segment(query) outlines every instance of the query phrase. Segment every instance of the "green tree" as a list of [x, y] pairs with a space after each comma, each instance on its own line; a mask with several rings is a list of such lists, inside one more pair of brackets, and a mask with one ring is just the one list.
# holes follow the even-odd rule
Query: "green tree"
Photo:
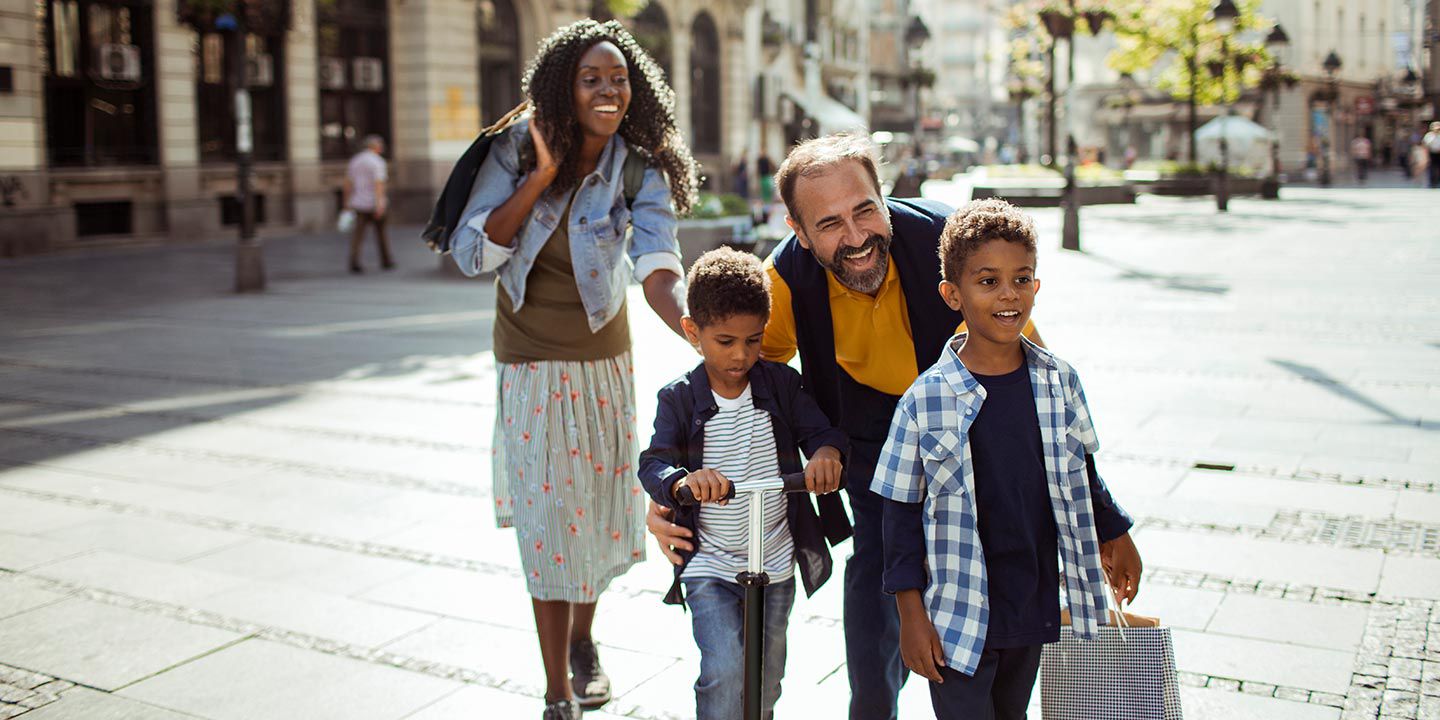
[[[1235, 0], [1240, 12], [1230, 35], [1222, 34], [1211, 18], [1212, 0], [1123, 0], [1109, 5], [1114, 14], [1117, 45], [1107, 59], [1108, 65], [1117, 71], [1143, 77], [1158, 67], [1159, 71], [1151, 76], [1157, 89], [1188, 103], [1188, 160], [1193, 163], [1196, 159], [1197, 106], [1235, 102], [1245, 89], [1257, 86], [1273, 60], [1263, 43], [1264, 33], [1274, 22], [1259, 15], [1259, 0]], [[1227, 43], [1230, 63], [1222, 62]]]

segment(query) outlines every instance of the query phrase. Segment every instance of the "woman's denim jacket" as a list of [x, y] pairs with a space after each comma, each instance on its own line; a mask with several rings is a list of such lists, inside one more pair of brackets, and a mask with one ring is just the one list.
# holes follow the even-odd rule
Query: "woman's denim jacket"
[[[641, 282], [656, 270], [670, 270], [683, 277], [677, 238], [677, 223], [665, 174], [653, 167], [646, 167], [641, 188], [629, 210], [624, 199], [622, 167], [629, 148], [617, 133], [603, 150], [595, 171], [581, 180], [569, 217], [571, 256], [579, 291], [592, 332], [601, 329], [620, 312], [630, 277]], [[479, 171], [459, 226], [451, 237], [452, 255], [462, 271], [469, 277], [494, 270], [517, 312], [525, 302], [526, 280], [539, 252], [558, 226], [569, 197], [543, 194], [519, 229], [510, 248], [491, 242], [483, 229], [490, 214], [513, 194], [523, 180], [519, 167], [519, 146], [528, 135], [528, 120], [523, 120], [497, 137]]]

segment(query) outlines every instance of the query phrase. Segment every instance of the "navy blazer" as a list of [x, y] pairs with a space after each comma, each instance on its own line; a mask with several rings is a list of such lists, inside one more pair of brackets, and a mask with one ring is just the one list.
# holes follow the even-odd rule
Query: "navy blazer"
[[[649, 446], [640, 456], [638, 474], [645, 489], [658, 504], [675, 510], [675, 523], [694, 532], [698, 549], [698, 506], [677, 506], [672, 493], [675, 484], [691, 470], [703, 468], [705, 423], [718, 411], [703, 364], [659, 391], [655, 430]], [[801, 452], [810, 457], [823, 446], [835, 447], [844, 458], [849, 454], [846, 435], [834, 428], [814, 400], [802, 390], [800, 374], [786, 365], [761, 360], [747, 373], [755, 406], [770, 413], [781, 474], [802, 471]], [[851, 535], [851, 527], [838, 494], [819, 496], [820, 511], [818, 517], [807, 493], [788, 494], [787, 520], [793, 538], [799, 575], [808, 597], [831, 576], [832, 563], [826, 542], [834, 546]], [[675, 580], [665, 598], [667, 604], [684, 604], [680, 575], [695, 553], [682, 551], [683, 564], [675, 567]]]

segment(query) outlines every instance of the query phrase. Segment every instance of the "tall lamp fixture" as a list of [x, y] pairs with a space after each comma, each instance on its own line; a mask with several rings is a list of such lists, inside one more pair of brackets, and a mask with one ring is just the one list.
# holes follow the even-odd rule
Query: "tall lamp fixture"
[[1271, 176], [1263, 183], [1262, 196], [1267, 199], [1278, 199], [1281, 173], [1279, 142], [1280, 126], [1278, 120], [1281, 84], [1287, 81], [1286, 71], [1277, 54], [1289, 44], [1288, 35], [1278, 22], [1265, 39], [1266, 46], [1271, 49], [1274, 58], [1271, 65], [1266, 69], [1262, 83], [1266, 91], [1272, 96], [1271, 129]]
[[1221, 159], [1216, 191], [1216, 204], [1218, 212], [1227, 212], [1229, 196], [1229, 167], [1228, 126], [1232, 108], [1228, 98], [1227, 76], [1230, 64], [1229, 39], [1234, 30], [1240, 12], [1232, 0], [1219, 0], [1212, 8], [1212, 19], [1221, 35], [1222, 45], [1219, 77], [1221, 84], [1222, 99], [1225, 103], [1225, 114], [1221, 119], [1219, 146]]
[[1331, 138], [1333, 130], [1334, 111], [1338, 104], [1338, 81], [1336, 75], [1343, 65], [1341, 59], [1335, 51], [1331, 50], [1323, 61], [1322, 66], [1326, 75], [1326, 90], [1325, 95], [1327, 103], [1326, 125], [1320, 139], [1322, 168], [1320, 184], [1326, 187], [1330, 186], [1332, 182], [1331, 159]]

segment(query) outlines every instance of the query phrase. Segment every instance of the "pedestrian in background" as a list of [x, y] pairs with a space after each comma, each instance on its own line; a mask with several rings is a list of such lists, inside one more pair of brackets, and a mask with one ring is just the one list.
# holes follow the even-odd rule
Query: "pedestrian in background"
[[1373, 146], [1369, 138], [1363, 135], [1359, 135], [1352, 139], [1350, 151], [1358, 182], [1364, 184], [1367, 180], [1369, 167], [1373, 156]]
[[[493, 346], [498, 371], [492, 466], [496, 524], [515, 528], [546, 674], [544, 720], [578, 720], [582, 709], [602, 706], [612, 695], [591, 634], [598, 599], [611, 581], [644, 558], [643, 497], [633, 467], [637, 455], [634, 374], [626, 299], [631, 278], [642, 284], [649, 306], [679, 335], [685, 292], [677, 236], [677, 213], [686, 215], [697, 201], [698, 167], [674, 121], [673, 96], [660, 68], [619, 23], [583, 20], [564, 27], [542, 41], [522, 86], [535, 113], [497, 136], [480, 170], [461, 222], [452, 236], [452, 256], [466, 276], [495, 271], [497, 283]], [[644, 174], [632, 202], [625, 197], [634, 169]]]
[[344, 207], [354, 212], [355, 219], [352, 231], [349, 256], [350, 272], [357, 274], [364, 273], [361, 261], [361, 251], [367, 227], [372, 225], [376, 228], [382, 268], [389, 271], [395, 267], [386, 235], [385, 223], [388, 210], [387, 167], [383, 155], [385, 147], [384, 139], [377, 135], [369, 135], [364, 139], [362, 150], [352, 157], [348, 164], [344, 189]]
[[1430, 123], [1429, 130], [1423, 138], [1422, 143], [1425, 147], [1428, 155], [1428, 187], [1433, 188], [1440, 187], [1440, 121]]
[[1416, 184], [1422, 188], [1426, 185], [1429, 174], [1431, 159], [1430, 153], [1423, 142], [1417, 142], [1410, 146], [1409, 168], [1411, 176]]

